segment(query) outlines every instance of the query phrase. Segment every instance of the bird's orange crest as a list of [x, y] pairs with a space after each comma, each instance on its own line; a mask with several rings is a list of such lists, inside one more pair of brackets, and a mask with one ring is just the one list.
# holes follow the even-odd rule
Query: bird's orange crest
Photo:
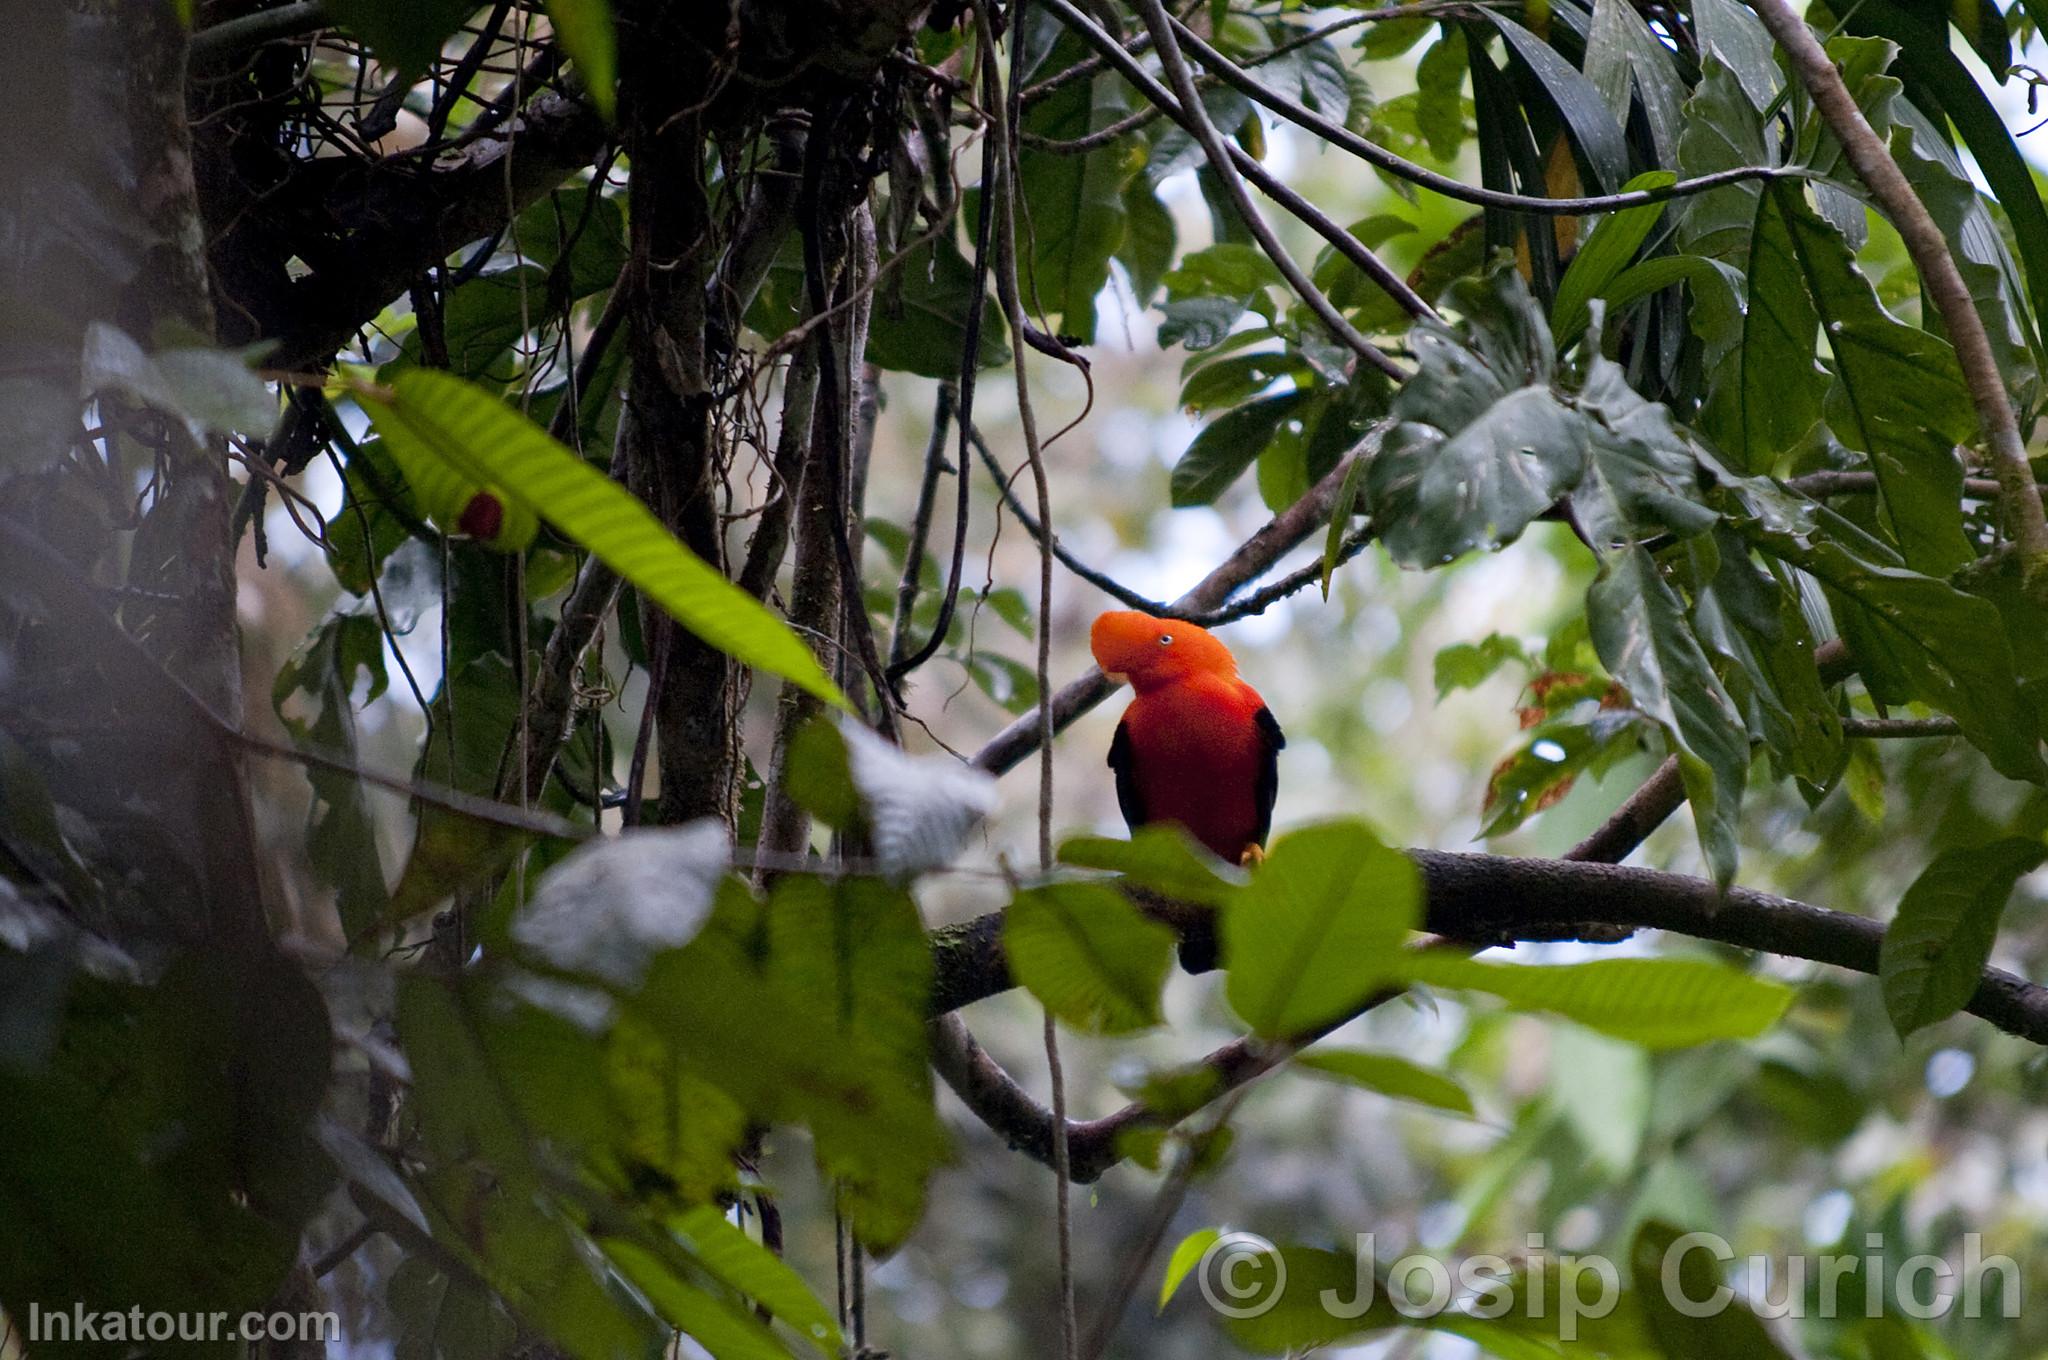
[[1108, 611], [1097, 617], [1091, 629], [1091, 650], [1099, 666], [1108, 674], [1126, 679], [1140, 690], [1201, 674], [1236, 679], [1237, 667], [1229, 648], [1204, 629], [1185, 621], [1157, 618], [1140, 611]]

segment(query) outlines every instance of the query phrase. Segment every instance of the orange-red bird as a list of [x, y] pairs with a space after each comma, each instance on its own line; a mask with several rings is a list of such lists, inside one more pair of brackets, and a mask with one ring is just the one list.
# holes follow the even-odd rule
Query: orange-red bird
[[1226, 646], [1199, 626], [1133, 611], [1111, 611], [1098, 616], [1091, 629], [1091, 649], [1099, 666], [1114, 679], [1127, 680], [1136, 692], [1117, 729], [1109, 754], [1122, 812], [1131, 829], [1154, 822], [1178, 823], [1215, 854], [1234, 864], [1257, 855], [1267, 835], [1277, 791], [1277, 753], [1286, 744], [1281, 729], [1259, 694], [1239, 677], [1235, 660]]

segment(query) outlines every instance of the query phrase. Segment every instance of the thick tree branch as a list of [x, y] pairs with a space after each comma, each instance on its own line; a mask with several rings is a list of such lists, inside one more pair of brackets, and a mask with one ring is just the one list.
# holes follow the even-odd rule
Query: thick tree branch
[[516, 215], [595, 160], [606, 140], [606, 128], [597, 113], [582, 102], [548, 92], [531, 101], [505, 136], [476, 142], [429, 171], [388, 162], [369, 167], [343, 167], [337, 174], [368, 174], [339, 224], [344, 235], [339, 247], [321, 253], [313, 272], [289, 288], [276, 317], [267, 319], [278, 346], [266, 360], [272, 368], [300, 372], [322, 364], [386, 306], [401, 296], [421, 271], [503, 228]]
[[1765, 26], [1783, 50], [1829, 129], [1841, 143], [1846, 159], [1898, 231], [1953, 344], [1985, 438], [1992, 468], [2002, 488], [2000, 503], [2009, 530], [2020, 554], [2023, 576], [2032, 595], [2048, 594], [2048, 522], [2006, 386], [1991, 348], [1987, 332], [1942, 231], [1856, 103], [1827, 54], [1802, 17], [1784, 0], [1749, 0]]
[[[1640, 929], [1653, 929], [1876, 975], [1884, 925], [1878, 921], [1748, 889], [1717, 893], [1712, 884], [1687, 876], [1618, 865], [1411, 850], [1425, 883], [1423, 928], [1451, 940], [1480, 945], [1571, 939], [1610, 944]], [[943, 1019], [952, 1009], [1012, 987], [1000, 947], [1001, 912], [932, 935], [937, 969], [933, 1006], [939, 1017], [934, 1064], [970, 1105], [1015, 1146], [1042, 1160], [1051, 1154], [1048, 1115], [977, 1049], [962, 1045]], [[1987, 967], [1966, 1010], [2019, 1037], [2048, 1045], [2048, 990], [2001, 969]], [[1121, 1136], [1134, 1128], [1165, 1126], [1175, 1121], [1135, 1103], [1097, 1120], [1071, 1122], [1068, 1131], [1074, 1179], [1089, 1182], [1122, 1159]], [[1378, 990], [1330, 1026], [1288, 1044], [1237, 1040], [1200, 1060], [1219, 1076], [1218, 1096], [1275, 1068], [1304, 1043], [1389, 999]], [[1191, 915], [1185, 908], [1145, 901], [1154, 912], [1183, 927]]]

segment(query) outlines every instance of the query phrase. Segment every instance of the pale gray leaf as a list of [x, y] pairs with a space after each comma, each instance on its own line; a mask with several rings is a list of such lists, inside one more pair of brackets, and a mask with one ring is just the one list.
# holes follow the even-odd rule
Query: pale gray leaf
[[997, 806], [996, 783], [993, 777], [945, 755], [911, 756], [852, 720], [842, 722], [851, 776], [860, 798], [875, 857], [886, 876], [902, 879], [948, 864], [958, 855], [968, 835]]
[[653, 954], [689, 943], [709, 915], [717, 886], [731, 863], [726, 828], [717, 819], [704, 818], [671, 828], [637, 829], [579, 848], [546, 875], [535, 894], [512, 919], [512, 939], [560, 970], [591, 975], [623, 987], [637, 984]]

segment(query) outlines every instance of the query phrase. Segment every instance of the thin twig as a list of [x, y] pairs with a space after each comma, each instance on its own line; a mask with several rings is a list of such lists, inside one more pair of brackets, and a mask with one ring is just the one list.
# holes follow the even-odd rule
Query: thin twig
[[1226, 195], [1259, 245], [1289, 285], [1332, 334], [1354, 352], [1360, 360], [1400, 382], [1407, 375], [1391, 358], [1361, 334], [1314, 284], [1260, 215], [1231, 157], [1228, 146], [1213, 124], [1178, 46], [1173, 20], [1159, 0], [1132, 0], [1153, 39], [1170, 85], [1179, 99], [1186, 123], [1201, 146]]
[[1560, 216], [1607, 212], [1685, 197], [1739, 182], [1778, 178], [1811, 178], [1813, 173], [1803, 168], [1760, 166], [1739, 167], [1677, 182], [1664, 188], [1569, 198], [1545, 198], [1488, 190], [1429, 170], [1355, 134], [1341, 124], [1310, 111], [1255, 80], [1229, 58], [1182, 25], [1178, 31], [1196, 60], [1255, 102], [1392, 175], [1461, 202], [1539, 215]]
[[[1229, 161], [1236, 171], [1284, 210], [1309, 227], [1413, 317], [1435, 317], [1435, 311], [1405, 281], [1359, 240], [1238, 146], [1226, 145]], [[1179, 100], [1118, 47], [1114, 39], [1067, 0], [1044, 0], [1081, 39], [1101, 52], [1140, 93], [1186, 130], [1193, 131], [1193, 121]]]

